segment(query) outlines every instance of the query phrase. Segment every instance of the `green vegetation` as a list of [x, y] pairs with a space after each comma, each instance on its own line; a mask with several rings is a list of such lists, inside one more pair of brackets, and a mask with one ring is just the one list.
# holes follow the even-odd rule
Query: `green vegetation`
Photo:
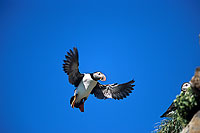
[[197, 99], [198, 101], [196, 94], [194, 94], [191, 87], [189, 87], [186, 92], [181, 92], [180, 95], [178, 95], [174, 101], [175, 107], [176, 107], [176, 111], [172, 114], [170, 118], [167, 118], [163, 120], [155, 127], [157, 129], [153, 132], [162, 133], [178, 133], [188, 124], [190, 119], [191, 119], [194, 114], [191, 113], [193, 113], [195, 108], [199, 105], [196, 104], [198, 104]]

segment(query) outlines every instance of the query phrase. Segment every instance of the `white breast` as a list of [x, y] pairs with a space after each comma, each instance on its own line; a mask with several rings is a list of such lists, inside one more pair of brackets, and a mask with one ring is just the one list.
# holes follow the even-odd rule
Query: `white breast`
[[98, 81], [94, 81], [91, 77], [90, 74], [85, 74], [82, 80], [77, 88], [77, 92], [78, 96], [77, 95], [76, 103], [80, 102], [82, 98], [86, 97], [87, 98], [90, 94], [93, 88], [96, 86], [97, 82]]

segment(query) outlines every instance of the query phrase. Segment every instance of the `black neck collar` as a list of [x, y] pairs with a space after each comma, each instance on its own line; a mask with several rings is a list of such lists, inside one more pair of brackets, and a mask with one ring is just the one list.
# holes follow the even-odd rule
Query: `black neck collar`
[[96, 81], [99, 81], [95, 79], [93, 75], [93, 73], [90, 73], [91, 78]]

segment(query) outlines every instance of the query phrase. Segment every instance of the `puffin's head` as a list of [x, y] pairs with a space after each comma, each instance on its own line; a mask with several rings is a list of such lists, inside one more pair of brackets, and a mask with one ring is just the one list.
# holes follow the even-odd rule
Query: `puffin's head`
[[106, 81], [106, 77], [103, 73], [99, 72], [95, 72], [92, 74], [92, 78], [97, 81], [97, 80]]
[[181, 91], [185, 91], [183, 92], [187, 91], [188, 88], [192, 86], [191, 85], [189, 82], [186, 82], [182, 84]]

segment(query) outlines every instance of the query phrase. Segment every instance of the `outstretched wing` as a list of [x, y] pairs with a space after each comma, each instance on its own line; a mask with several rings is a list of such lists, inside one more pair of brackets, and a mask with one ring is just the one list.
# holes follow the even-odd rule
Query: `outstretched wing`
[[68, 74], [67, 75], [69, 76], [69, 82], [76, 87], [78, 86], [84, 75], [79, 72], [79, 67], [78, 69], [79, 65], [78, 56], [78, 52], [77, 48], [74, 47], [72, 52], [71, 48], [69, 53], [68, 51], [66, 56], [65, 54], [66, 60], [64, 60], [63, 69], [64, 67], [64, 72]]
[[108, 98], [119, 99], [117, 100], [125, 98], [130, 95], [128, 94], [131, 93], [132, 93], [133, 87], [136, 85], [131, 85], [136, 81], [132, 80], [131, 81], [123, 84], [116, 84], [118, 83], [113, 84], [103, 85], [98, 82], [94, 89], [92, 90], [91, 94], [93, 94], [99, 99], [106, 99]]

